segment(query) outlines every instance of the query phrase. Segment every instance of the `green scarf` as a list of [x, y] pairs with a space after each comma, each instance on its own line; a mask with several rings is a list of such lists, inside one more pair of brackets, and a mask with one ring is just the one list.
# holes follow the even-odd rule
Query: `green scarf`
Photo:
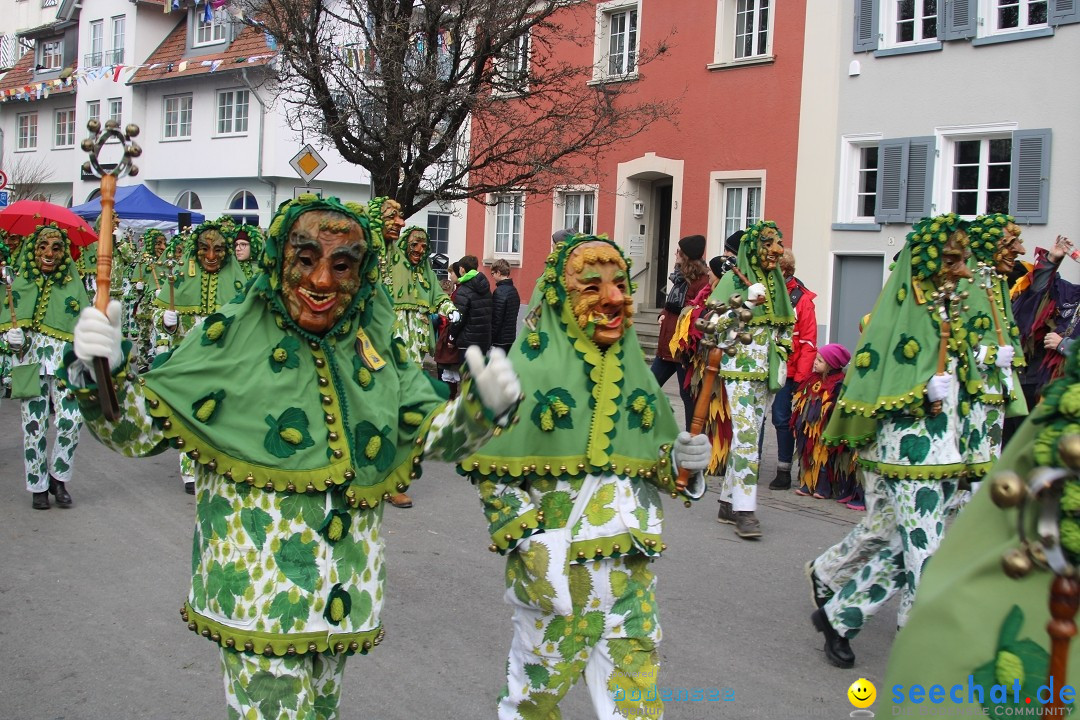
[[420, 263], [414, 265], [407, 256], [408, 239], [411, 233], [421, 231], [427, 239], [427, 232], [416, 226], [411, 226], [404, 229], [398, 242], [389, 258], [391, 277], [391, 291], [395, 309], [415, 309], [430, 313], [435, 312], [439, 306], [448, 296], [442, 289], [426, 254]]
[[[324, 210], [340, 212], [368, 227], [361, 207], [304, 195], [280, 208], [263, 256], [263, 269], [242, 301], [226, 305], [205, 320], [199, 331], [143, 376], [151, 412], [185, 452], [198, 451], [195, 459], [232, 479], [281, 491], [348, 483], [351, 502], [374, 505], [412, 471], [413, 440], [425, 431], [422, 411], [442, 402], [434, 384], [411, 366], [399, 342], [390, 340], [394, 314], [387, 294], [378, 290], [377, 256], [367, 252], [360, 270], [364, 282], [347, 312], [325, 336], [310, 335], [291, 320], [280, 297], [281, 249], [289, 229], [302, 212]], [[375, 368], [364, 362], [356, 346], [363, 334], [386, 364]], [[320, 388], [332, 386], [337, 394], [324, 396]]]
[[604, 236], [578, 235], [556, 246], [534, 291], [524, 329], [508, 355], [520, 377], [524, 399], [519, 410], [520, 421], [459, 464], [459, 471], [474, 480], [500, 478], [504, 483], [538, 476], [571, 477], [610, 472], [633, 475], [657, 472], [661, 445], [672, 442], [679, 431], [671, 407], [643, 358], [635, 329], [630, 325], [621, 339], [603, 351], [581, 330], [571, 312], [563, 279], [566, 259], [578, 244], [600, 240], [618, 248]]
[[[751, 283], [760, 283], [766, 286], [766, 303], [753, 308], [753, 316], [750, 325], [768, 324], [774, 326], [794, 325], [795, 315], [782, 273], [778, 267], [766, 272], [760, 265], [759, 242], [761, 231], [767, 228], [774, 229], [782, 239], [782, 234], [773, 221], [759, 221], [747, 229], [742, 238], [737, 259], [737, 266]], [[745, 298], [748, 287], [734, 272], [728, 272], [721, 277], [710, 296], [710, 301], [726, 301], [733, 294], [738, 293]]]
[[[70, 242], [65, 232], [54, 224], [41, 227], [21, 244], [19, 253], [14, 266], [19, 272], [12, 285], [12, 295], [15, 305], [15, 324], [12, 320], [5, 290], [0, 289], [0, 332], [16, 327], [28, 329], [59, 340], [71, 341], [75, 323], [82, 308], [88, 306], [90, 302], [70, 254]], [[37, 235], [46, 228], [59, 230], [65, 241], [65, 256], [54, 272], [44, 276], [37, 267], [34, 250]]]
[[[831, 445], [846, 443], [854, 448], [876, 437], [879, 420], [885, 413], [905, 413], [922, 416], [926, 383], [936, 373], [940, 341], [940, 318], [929, 297], [935, 290], [933, 278], [940, 266], [939, 257], [950, 233], [962, 230], [961, 221], [954, 215], [921, 220], [898, 257], [859, 340], [840, 392], [835, 410], [824, 434], [824, 440]], [[968, 394], [975, 395], [983, 385], [975, 367], [963, 314], [951, 316], [952, 337], [949, 342], [949, 356], [958, 359], [957, 373]]]

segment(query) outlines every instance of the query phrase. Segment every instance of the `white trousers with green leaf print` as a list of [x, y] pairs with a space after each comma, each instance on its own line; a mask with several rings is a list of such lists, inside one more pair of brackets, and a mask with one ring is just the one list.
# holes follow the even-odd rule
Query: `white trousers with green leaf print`
[[574, 613], [565, 617], [547, 613], [515, 601], [514, 633], [507, 665], [507, 684], [498, 702], [498, 720], [561, 720], [558, 703], [579, 678], [584, 677], [598, 720], [619, 720], [629, 717], [662, 718], [663, 708], [656, 685], [659, 667], [658, 646], [661, 636], [655, 598], [655, 578], [649, 567], [651, 560], [640, 555], [571, 565], [569, 581]]
[[[76, 449], [82, 424], [82, 417], [76, 400], [69, 398], [67, 392], [61, 389], [56, 376], [48, 375], [41, 378], [41, 397], [23, 399], [21, 405], [24, 442], [24, 464], [27, 488], [31, 492], [45, 492], [48, 488], [50, 475], [62, 482], [69, 482], [72, 474], [72, 459]], [[50, 423], [50, 401], [55, 413], [56, 435], [51, 454], [48, 453], [48, 431]]]
[[221, 648], [222, 662], [229, 720], [331, 720], [338, 717], [338, 709], [346, 658], [345, 654], [315, 653], [278, 657], [269, 657]]
[[[887, 480], [865, 469], [867, 515], [840, 544], [824, 554], [823, 569], [834, 574], [829, 580], [819, 574], [826, 583], [834, 588], [845, 573], [849, 577], [824, 607], [829, 622], [840, 635], [849, 638], [855, 637], [868, 620], [898, 591], [901, 595], [897, 622], [898, 628], [905, 625], [926, 563], [940, 545], [945, 522], [956, 487], [954, 480]], [[858, 557], [862, 562], [855, 566], [852, 557]], [[845, 563], [835, 562], [839, 558], [848, 557]]]
[[769, 392], [767, 382], [763, 380], [729, 380], [723, 380], [731, 411], [732, 435], [728, 461], [720, 490], [720, 500], [731, 502], [734, 511], [756, 511], [757, 484], [760, 466], [759, 439], [763, 430], [766, 408], [771, 407], [774, 394]]

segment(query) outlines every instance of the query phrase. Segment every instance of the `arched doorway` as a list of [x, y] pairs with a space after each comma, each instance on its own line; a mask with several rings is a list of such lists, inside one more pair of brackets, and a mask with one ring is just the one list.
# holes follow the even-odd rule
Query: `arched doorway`
[[229, 213], [237, 224], [246, 224], [254, 226], [259, 226], [258, 203], [257, 199], [253, 193], [245, 190], [241, 190], [236, 193], [229, 202], [229, 210], [234, 211], [255, 211], [255, 214], [245, 214], [238, 212]]

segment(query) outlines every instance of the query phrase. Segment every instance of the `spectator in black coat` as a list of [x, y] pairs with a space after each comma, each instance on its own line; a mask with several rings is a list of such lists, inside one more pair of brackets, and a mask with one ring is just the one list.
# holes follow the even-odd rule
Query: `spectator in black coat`
[[519, 294], [510, 276], [510, 265], [506, 260], [500, 259], [494, 262], [492, 266], [492, 278], [495, 282], [495, 288], [492, 295], [493, 303], [492, 328], [492, 345], [501, 348], [508, 354], [516, 336], [518, 311], [521, 303]]
[[454, 301], [458, 309], [460, 316], [456, 322], [451, 323], [450, 334], [456, 346], [463, 349], [473, 345], [478, 345], [485, 354], [492, 345], [492, 296], [488, 277], [478, 270], [479, 262], [475, 256], [466, 255], [458, 262], [465, 272], [459, 280], [458, 288]]

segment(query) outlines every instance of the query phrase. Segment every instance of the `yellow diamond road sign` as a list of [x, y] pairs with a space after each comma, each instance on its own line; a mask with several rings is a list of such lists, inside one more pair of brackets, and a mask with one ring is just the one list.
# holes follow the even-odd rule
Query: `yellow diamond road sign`
[[291, 159], [290, 164], [305, 183], [309, 183], [327, 167], [327, 163], [310, 144], [307, 144]]

